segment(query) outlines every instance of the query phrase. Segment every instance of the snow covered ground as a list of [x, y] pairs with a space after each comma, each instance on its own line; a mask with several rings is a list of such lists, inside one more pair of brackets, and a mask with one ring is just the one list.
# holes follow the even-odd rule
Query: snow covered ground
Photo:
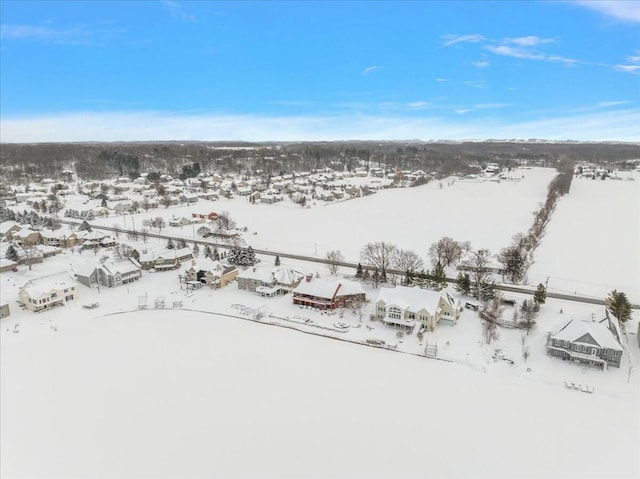
[[636, 181], [593, 180], [575, 178], [569, 194], [560, 200], [535, 255], [535, 262], [529, 270], [528, 279], [533, 284], [544, 282], [549, 276], [549, 290], [570, 293], [577, 292], [603, 298], [613, 289], [625, 292], [632, 302], [640, 304], [640, 175], [636, 172], [623, 172], [619, 176], [635, 178]]
[[[73, 254], [69, 250], [32, 268], [0, 274], [0, 299], [9, 299], [12, 315], [0, 322], [0, 476], [5, 477], [196, 477], [638, 477], [640, 469], [637, 452], [640, 448], [640, 351], [635, 333], [638, 314], [628, 326], [628, 351], [621, 368], [595, 372], [544, 355], [545, 337], [570, 318], [585, 319], [602, 316], [603, 307], [555, 300], [543, 305], [536, 328], [524, 340], [532, 355], [525, 361], [522, 352], [522, 331], [504, 328], [490, 346], [484, 342], [478, 314], [466, 309], [456, 326], [443, 324], [420, 340], [415, 335], [398, 337], [393, 329], [369, 320], [372, 304], [361, 319], [349, 311], [326, 314], [293, 306], [290, 295], [270, 299], [237, 289], [235, 283], [219, 291], [204, 289], [189, 293], [180, 289], [177, 272], [147, 273], [134, 284], [114, 289], [79, 287], [80, 299], [44, 313], [21, 311], [15, 302], [17, 288], [32, 278], [97, 260], [93, 253]], [[340, 249], [347, 258], [355, 261], [366, 242], [387, 240], [425, 256], [430, 244], [445, 235], [496, 251], [510, 243], [512, 234], [525, 232], [555, 170], [532, 169], [521, 182], [462, 182], [382, 191], [373, 196], [305, 209], [290, 204], [252, 205], [243, 197], [133, 215], [138, 229], [143, 218], [226, 210], [249, 230], [246, 238], [253, 247], [324, 256], [325, 250]], [[634, 252], [633, 227], [616, 236], [603, 212], [622, 204], [637, 229], [637, 182], [576, 182], [553, 216], [529, 276], [551, 275], [549, 286], [554, 289], [559, 276], [625, 288]], [[579, 205], [589, 204], [591, 218], [603, 218], [595, 228], [600, 240], [568, 242], [582, 227], [572, 220]], [[560, 264], [572, 255], [598, 262], [608, 241], [616, 246], [595, 271], [612, 279], [592, 281], [586, 262]], [[145, 296], [151, 309], [156, 298], [165, 297], [167, 307], [180, 300], [183, 309], [137, 311], [139, 296]], [[565, 388], [565, 380], [596, 388], [592, 395]], [[301, 263], [290, 264], [328, 277], [326, 266]], [[383, 340], [399, 352], [364, 346], [367, 339]], [[439, 361], [423, 357], [426, 344], [437, 344]], [[132, 221], [129, 215], [101, 221], [128, 227]], [[265, 313], [258, 322], [242, 312], [252, 310]], [[189, 226], [172, 230], [189, 237], [196, 229]], [[612, 287], [602, 284], [596, 295], [604, 296]], [[374, 300], [377, 292], [365, 284], [368, 299]], [[92, 311], [82, 305], [97, 301], [101, 305]], [[273, 264], [273, 257], [263, 257], [263, 264]]]
[[[442, 183], [434, 182], [415, 188], [401, 188], [382, 190], [371, 196], [326, 204], [318, 201], [308, 209], [289, 202], [274, 204], [250, 204], [246, 197], [236, 197], [230, 200], [222, 198], [218, 201], [200, 201], [192, 206], [163, 208], [133, 215], [135, 224], [139, 230], [144, 218], [161, 215], [168, 220], [172, 217], [190, 216], [192, 212], [228, 211], [240, 226], [249, 228], [244, 240], [254, 248], [324, 257], [327, 251], [339, 249], [348, 261], [358, 261], [361, 249], [367, 242], [388, 241], [403, 249], [411, 249], [426, 259], [429, 246], [445, 235], [460, 241], [470, 241], [475, 248], [488, 248], [495, 253], [509, 244], [513, 235], [527, 230], [532, 222], [532, 214], [545, 199], [548, 184], [557, 172], [551, 168], [517, 169], [512, 175], [522, 181], [449, 180]], [[132, 228], [131, 217], [109, 218], [95, 221], [108, 226], [115, 224], [123, 228]], [[199, 226], [165, 229], [193, 237]]]
[[[394, 330], [369, 319], [373, 304], [361, 320], [349, 310], [330, 315], [294, 306], [289, 295], [270, 299], [237, 289], [234, 283], [223, 290], [182, 291], [175, 272], [145, 273], [137, 283], [113, 289], [80, 287], [80, 299], [44, 313], [29, 313], [12, 306], [12, 316], [2, 320], [0, 334], [1, 476], [6, 477], [134, 477], [147, 476], [212, 477], [632, 477], [638, 473], [640, 376], [634, 372], [628, 380], [629, 362], [605, 372], [584, 369], [544, 355], [545, 334], [571, 317], [586, 319], [603, 311], [600, 307], [552, 300], [544, 306], [535, 330], [525, 339], [532, 353], [525, 363], [521, 350], [522, 331], [504, 329], [491, 345], [484, 344], [477, 313], [465, 310], [457, 326], [443, 325], [420, 341], [415, 335], [397, 337]], [[27, 278], [82, 260], [67, 252], [26, 272], [0, 274], [3, 294]], [[183, 302], [183, 309], [136, 311], [139, 296], [146, 294], [151, 309], [156, 298], [165, 297], [168, 309], [175, 300]], [[406, 354], [360, 345], [368, 338], [382, 339]], [[566, 389], [564, 380], [594, 387], [593, 395]], [[427, 342], [437, 344], [440, 361], [421, 357]], [[630, 335], [628, 346], [634, 365], [640, 358], [636, 335]], [[243, 314], [239, 305], [266, 313], [258, 322]], [[497, 348], [514, 363], [493, 360]], [[82, 309], [82, 303], [101, 302], [96, 310]], [[335, 327], [336, 321], [350, 324], [346, 331]], [[375, 291], [365, 286], [369, 299], [375, 299]]]

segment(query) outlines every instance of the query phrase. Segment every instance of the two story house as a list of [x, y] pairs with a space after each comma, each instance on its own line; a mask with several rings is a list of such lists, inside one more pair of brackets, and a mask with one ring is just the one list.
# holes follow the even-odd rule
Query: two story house
[[226, 286], [238, 276], [238, 270], [235, 265], [231, 265], [225, 261], [219, 261], [207, 259], [192, 260], [190, 267], [185, 270], [183, 277], [185, 281], [199, 281], [206, 284], [212, 288], [221, 288]]
[[397, 286], [393, 288], [381, 287], [376, 302], [376, 319], [386, 324], [402, 330], [411, 331], [417, 323], [429, 331], [434, 331], [438, 323], [444, 319], [457, 322], [461, 312], [461, 304], [450, 295], [446, 290], [440, 291], [425, 290], [418, 287]]
[[568, 360], [605, 370], [609, 367], [620, 367], [623, 352], [622, 341], [622, 335], [618, 319], [606, 308], [604, 319], [581, 320], [571, 319], [555, 332], [548, 334], [546, 348], [547, 354], [564, 360]]
[[40, 311], [61, 305], [68, 301], [77, 299], [78, 295], [76, 282], [65, 272], [61, 272], [28, 281], [19, 291], [18, 297], [21, 304], [24, 308], [33, 311]]
[[342, 307], [347, 307], [351, 304], [358, 301], [366, 301], [365, 293], [360, 283], [342, 279], [338, 280], [310, 279], [303, 281], [293, 290], [293, 304], [310, 307], [316, 309], [324, 310]]

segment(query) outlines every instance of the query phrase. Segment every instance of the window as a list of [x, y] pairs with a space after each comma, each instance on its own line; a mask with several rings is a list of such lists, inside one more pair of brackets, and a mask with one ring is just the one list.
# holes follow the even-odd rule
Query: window
[[402, 317], [402, 312], [399, 307], [392, 306], [388, 308], [388, 316], [391, 318], [397, 319], [401, 319]]

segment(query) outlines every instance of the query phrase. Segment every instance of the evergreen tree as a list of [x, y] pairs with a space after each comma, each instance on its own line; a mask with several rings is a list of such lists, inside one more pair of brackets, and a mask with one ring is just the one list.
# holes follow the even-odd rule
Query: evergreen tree
[[632, 306], [625, 293], [613, 290], [605, 300], [605, 305], [618, 320], [622, 322], [626, 322], [631, 318]]
[[19, 262], [19, 256], [18, 252], [13, 244], [7, 248], [7, 249], [5, 253], [5, 258], [12, 261], [17, 262]]
[[213, 259], [212, 258], [212, 253], [211, 249], [207, 244], [204, 249], [204, 254], [205, 258]]
[[108, 207], [107, 203], [106, 198], [103, 198], [101, 202], [101, 207], [104, 208], [108, 208]]
[[363, 270], [361, 264], [362, 263], [358, 263], [356, 270], [355, 277], [357, 279], [362, 279], [363, 277]]
[[469, 274], [460, 272], [457, 277], [455, 289], [460, 293], [466, 295], [471, 295], [471, 282]]
[[534, 294], [534, 300], [538, 305], [543, 304], [546, 302], [546, 290], [545, 286], [541, 283], [540, 283], [537, 288]]
[[175, 245], [173, 239], [170, 238], [167, 243], [166, 249], [175, 249]]
[[79, 228], [79, 230], [87, 231], [90, 232], [91, 230], [91, 226], [87, 223], [86, 219], [85, 221], [83, 221]]
[[281, 264], [281, 263], [279, 255], [276, 255], [275, 262], [275, 266], [280, 266]]
[[231, 249], [230, 249], [227, 256], [227, 260], [229, 264], [234, 265], [239, 265], [238, 261], [239, 259], [239, 251], [237, 248], [233, 248]]
[[254, 250], [251, 246], [249, 246], [246, 251], [246, 265], [250, 265], [251, 266], [256, 265], [257, 261]]
[[193, 250], [193, 254], [194, 258], [200, 257], [199, 256], [200, 251], [198, 243], [194, 243]]
[[444, 289], [447, 285], [446, 279], [446, 275], [444, 269], [444, 267], [440, 261], [437, 261], [432, 273], [431, 278], [433, 285], [436, 290], [440, 290]]
[[217, 247], [214, 247], [213, 253], [213, 260], [218, 261], [221, 259], [220, 253], [218, 251]]

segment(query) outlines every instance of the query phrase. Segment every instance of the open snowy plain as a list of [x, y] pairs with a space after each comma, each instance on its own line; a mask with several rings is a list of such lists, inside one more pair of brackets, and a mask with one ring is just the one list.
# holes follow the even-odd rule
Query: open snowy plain
[[535, 256], [535, 262], [529, 270], [529, 280], [534, 284], [545, 281], [549, 276], [549, 290], [572, 293], [576, 290], [586, 295], [604, 297], [613, 289], [624, 291], [633, 303], [640, 304], [640, 174], [622, 172], [619, 177], [633, 178], [637, 181], [611, 180], [602, 181], [574, 177], [570, 193], [560, 200]]
[[[183, 291], [175, 271], [142, 274], [140, 281], [116, 289], [80, 287], [80, 299], [39, 315], [20, 310], [12, 298], [12, 315], [0, 322], [0, 477], [528, 477], [639, 477], [640, 351], [636, 335], [637, 314], [628, 326], [627, 352], [621, 368], [595, 372], [544, 355], [546, 334], [572, 318], [602, 317], [603, 307], [555, 300], [543, 305], [536, 328], [524, 340], [531, 354], [526, 361], [522, 354], [522, 330], [503, 329], [491, 345], [484, 342], [478, 313], [465, 310], [456, 326], [443, 324], [420, 341], [415, 335], [399, 338], [392, 329], [369, 319], [372, 303], [362, 319], [347, 310], [330, 315], [293, 306], [290, 296], [264, 298], [231, 285], [221, 290]], [[508, 244], [513, 234], [526, 230], [555, 170], [525, 170], [521, 182], [433, 184], [410, 190], [386, 190], [372, 196], [309, 209], [285, 205], [251, 205], [243, 198], [154, 211], [133, 217], [136, 224], [149, 215], [181, 216], [193, 211], [226, 210], [249, 230], [247, 240], [255, 247], [312, 254], [340, 248], [348, 259], [357, 260], [360, 247], [370, 241], [387, 240], [425, 255], [430, 244], [445, 235], [497, 251]], [[0, 296], [11, 299], [28, 279], [97, 260], [93, 253], [73, 254], [69, 250], [32, 268], [0, 274]], [[560, 202], [537, 255], [536, 269], [555, 260], [544, 252], [545, 242], [555, 233], [564, 203]], [[151, 309], [156, 298], [182, 302], [182, 309], [137, 311], [139, 297], [145, 295]], [[396, 346], [397, 352], [363, 345], [371, 337]], [[291, 265], [329, 277], [325, 266], [297, 263]], [[595, 388], [592, 394], [566, 389], [565, 380]], [[438, 360], [423, 357], [426, 344], [438, 344]], [[130, 216], [103, 220], [106, 225], [131, 222]], [[613, 193], [600, 203], [602, 210], [616, 205]], [[241, 313], [246, 309], [265, 313], [259, 321]], [[366, 297], [374, 301], [377, 291], [365, 284]], [[82, 309], [83, 304], [99, 301], [97, 310]], [[336, 321], [350, 324], [347, 329], [335, 329]], [[565, 202], [580, 189], [577, 180]], [[189, 237], [191, 226], [176, 230]], [[262, 257], [263, 264], [272, 264], [273, 257]], [[615, 250], [614, 255], [630, 255], [629, 251]], [[469, 204], [480, 213], [469, 216]]]

